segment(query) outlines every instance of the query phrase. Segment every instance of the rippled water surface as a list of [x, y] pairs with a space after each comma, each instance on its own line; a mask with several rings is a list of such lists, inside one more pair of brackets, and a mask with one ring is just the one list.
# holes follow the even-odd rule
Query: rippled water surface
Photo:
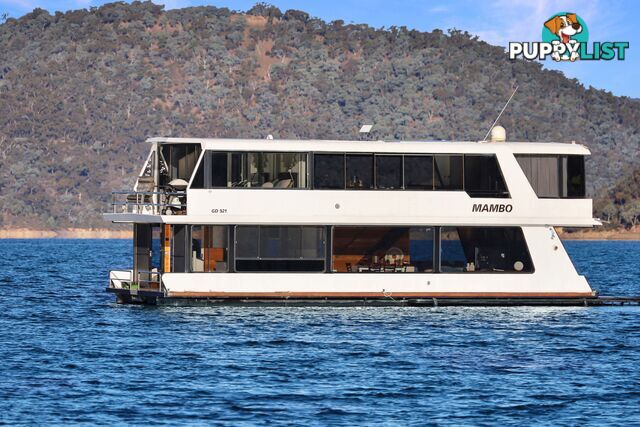
[[[544, 308], [182, 308], [118, 306], [104, 290], [108, 268], [129, 266], [130, 242], [122, 240], [0, 240], [3, 267], [0, 274], [0, 424], [80, 424], [208, 424], [219, 422], [234, 425], [289, 423], [312, 425], [359, 424], [546, 424], [551, 425], [640, 424], [640, 307]], [[567, 242], [567, 246], [579, 271], [603, 294], [640, 295], [640, 242]]]

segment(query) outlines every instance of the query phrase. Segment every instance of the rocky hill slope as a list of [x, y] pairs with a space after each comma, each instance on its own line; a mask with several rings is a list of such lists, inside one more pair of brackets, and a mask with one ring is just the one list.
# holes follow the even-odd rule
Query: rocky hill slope
[[613, 185], [640, 166], [640, 102], [583, 86], [558, 72], [543, 70], [538, 63], [508, 61], [502, 48], [489, 45], [461, 31], [420, 32], [404, 28], [375, 29], [364, 25], [347, 25], [340, 21], [327, 23], [299, 11], [283, 11], [261, 4], [243, 14], [212, 6], [166, 11], [150, 2], [129, 4], [119, 3], [54, 15], [38, 9], [18, 19], [8, 19], [0, 28], [0, 227], [62, 228], [104, 226], [99, 214], [107, 207], [110, 191], [130, 186], [148, 148], [143, 139], [150, 136], [240, 137], [353, 138], [362, 123], [376, 123], [376, 137], [402, 139], [481, 139], [516, 84], [521, 87], [501, 121], [510, 140], [580, 142], [589, 146], [594, 153], [588, 163], [589, 193], [607, 198]]

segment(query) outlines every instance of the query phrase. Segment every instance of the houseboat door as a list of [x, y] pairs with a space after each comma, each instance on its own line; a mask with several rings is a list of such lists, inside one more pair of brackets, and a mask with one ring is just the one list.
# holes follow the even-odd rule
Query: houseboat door
[[134, 280], [138, 285], [139, 288], [152, 288], [157, 289], [159, 286], [162, 257], [162, 250], [161, 229], [159, 225], [155, 224], [134, 224]]

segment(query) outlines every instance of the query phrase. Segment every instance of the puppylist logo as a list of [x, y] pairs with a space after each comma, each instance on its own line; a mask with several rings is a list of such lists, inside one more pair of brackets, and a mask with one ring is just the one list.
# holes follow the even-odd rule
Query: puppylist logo
[[589, 34], [587, 26], [583, 19], [574, 13], [562, 12], [554, 15], [545, 22], [542, 29], [542, 42], [510, 42], [508, 51], [510, 60], [521, 58], [532, 60], [544, 60], [549, 56], [556, 61], [597, 60], [624, 60], [630, 42], [623, 41], [608, 42], [593, 42], [590, 46], [588, 42]]

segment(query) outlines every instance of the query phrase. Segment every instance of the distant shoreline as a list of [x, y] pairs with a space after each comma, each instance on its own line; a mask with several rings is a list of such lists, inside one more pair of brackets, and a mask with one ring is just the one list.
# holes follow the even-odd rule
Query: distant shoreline
[[74, 239], [130, 239], [134, 236], [131, 230], [119, 230], [99, 228], [70, 228], [54, 230], [48, 230], [24, 228], [18, 228], [14, 229], [0, 229], [0, 239], [29, 239], [54, 238], [63, 239], [67, 238]]
[[619, 229], [608, 230], [594, 229], [587, 229], [576, 231], [572, 231], [570, 232], [562, 230], [558, 230], [558, 233], [561, 239], [566, 240], [606, 240], [629, 241], [633, 241], [640, 240], [640, 229], [636, 228], [631, 230]]
[[[15, 229], [0, 229], [0, 239], [31, 239], [54, 238], [63, 239], [67, 238], [72, 239], [130, 239], [134, 236], [131, 230], [119, 230], [100, 228], [70, 228], [54, 230], [47, 230], [24, 228], [17, 228]], [[598, 230], [588, 229], [569, 232], [558, 229], [559, 236], [564, 240], [614, 240], [629, 241], [640, 240], [640, 228], [636, 227], [636, 229], [630, 230], [619, 229], [609, 230]]]

